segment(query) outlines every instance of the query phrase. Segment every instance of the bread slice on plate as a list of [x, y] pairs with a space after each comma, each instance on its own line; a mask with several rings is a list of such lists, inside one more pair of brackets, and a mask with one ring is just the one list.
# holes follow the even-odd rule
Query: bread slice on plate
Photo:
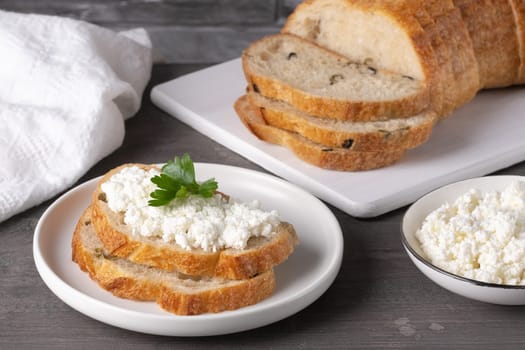
[[316, 143], [331, 147], [342, 148], [355, 151], [381, 151], [407, 149], [413, 148], [426, 142], [430, 136], [436, 120], [436, 112], [425, 112], [409, 118], [402, 118], [383, 121], [358, 122], [344, 121], [321, 117], [312, 116], [300, 111], [283, 101], [267, 98], [259, 94], [251, 92], [247, 94], [251, 104], [258, 109], [267, 125], [297, 133]]
[[277, 34], [265, 37], [253, 43], [243, 52], [242, 59], [244, 72], [250, 89], [265, 96], [282, 100], [307, 113], [343, 120], [360, 121], [383, 120], [393, 118], [410, 117], [424, 110], [429, 104], [429, 89], [426, 83], [413, 77], [377, 69], [372, 63], [357, 63], [295, 35]]
[[155, 301], [165, 310], [180, 315], [195, 315], [205, 313], [213, 313], [235, 309], [254, 304], [270, 296], [274, 289], [275, 283], [274, 273], [272, 269], [245, 280], [231, 280], [215, 277], [202, 277], [190, 276], [177, 272], [169, 272], [135, 263], [112, 255], [106, 249], [95, 233], [91, 218], [91, 210], [88, 208], [81, 217], [74, 232], [72, 242], [72, 258], [82, 270], [89, 273], [90, 278], [97, 282], [100, 286], [118, 297], [135, 300], [146, 301]]
[[130, 226], [124, 223], [124, 213], [113, 211], [109, 208], [105, 194], [100, 186], [111, 177], [125, 167], [136, 165], [148, 171], [152, 166], [141, 164], [125, 164], [110, 171], [100, 180], [93, 196], [91, 211], [93, 225], [97, 235], [108, 252], [112, 255], [127, 259], [133, 262], [150, 266], [169, 271], [175, 270], [189, 275], [202, 276], [216, 276], [232, 279], [242, 279], [249, 278], [268, 270], [286, 260], [293, 251], [298, 239], [295, 231], [292, 225], [286, 222], [281, 222], [277, 228], [275, 235], [268, 237], [253, 237], [249, 239], [245, 249], [225, 249], [214, 252], [201, 249], [185, 249], [175, 243], [165, 242], [159, 236], [147, 237], [135, 234]]
[[344, 171], [355, 171], [368, 170], [383, 167], [391, 164], [399, 160], [405, 152], [405, 149], [400, 149], [388, 151], [376, 151], [364, 152], [354, 151], [343, 148], [332, 147], [316, 143], [301, 135], [266, 124], [261, 114], [259, 109], [253, 107], [250, 103], [247, 96], [242, 96], [235, 102], [234, 107], [240, 119], [245, 125], [255, 136], [264, 141], [289, 148], [296, 156], [306, 162], [321, 168]]

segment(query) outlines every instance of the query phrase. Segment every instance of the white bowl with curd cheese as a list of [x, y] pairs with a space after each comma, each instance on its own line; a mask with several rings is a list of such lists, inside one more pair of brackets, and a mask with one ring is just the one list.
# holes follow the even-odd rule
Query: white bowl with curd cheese
[[488, 176], [461, 181], [445, 186], [427, 194], [411, 205], [403, 217], [401, 232], [402, 243], [411, 260], [420, 271], [435, 283], [448, 290], [462, 296], [484, 302], [506, 305], [525, 305], [525, 176]]

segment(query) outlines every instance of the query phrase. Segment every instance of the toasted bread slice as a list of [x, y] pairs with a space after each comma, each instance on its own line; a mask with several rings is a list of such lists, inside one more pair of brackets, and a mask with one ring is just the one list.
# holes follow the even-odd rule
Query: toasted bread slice
[[90, 278], [97, 282], [101, 287], [122, 298], [144, 301], [155, 301], [165, 310], [180, 315], [193, 315], [205, 313], [213, 313], [235, 309], [254, 304], [271, 295], [276, 284], [272, 268], [249, 279], [241, 280], [230, 280], [214, 277], [200, 277], [190, 276], [177, 272], [169, 272], [147, 266], [136, 264], [124, 259], [113, 256], [105, 248], [97, 236], [91, 220], [91, 210], [88, 208], [81, 217], [74, 232], [72, 242], [72, 258], [82, 270], [89, 273]]
[[275, 127], [266, 124], [259, 110], [253, 107], [246, 96], [242, 96], [235, 102], [234, 107], [240, 119], [251, 132], [258, 138], [267, 142], [287, 147], [299, 158], [306, 162], [321, 168], [344, 171], [355, 171], [368, 170], [383, 167], [391, 164], [399, 160], [406, 151], [402, 149], [387, 151], [376, 151], [364, 152], [354, 151], [343, 148], [336, 148], [316, 143], [299, 134]]
[[356, 151], [383, 151], [413, 148], [426, 142], [430, 136], [437, 118], [435, 112], [425, 112], [410, 118], [402, 118], [383, 121], [359, 122], [344, 121], [321, 117], [311, 116], [294, 108], [285, 102], [268, 98], [256, 93], [249, 93], [248, 96], [251, 104], [259, 110], [264, 120], [268, 125], [298, 133], [314, 142], [328, 146]]
[[[161, 238], [136, 235], [132, 234], [132, 228], [125, 224], [123, 220], [123, 213], [112, 211], [107, 204], [105, 196], [101, 189], [101, 185], [124, 167], [132, 165], [125, 164], [110, 171], [101, 179], [93, 195], [92, 206], [92, 219], [96, 233], [110, 254], [138, 263], [169, 271], [175, 270], [189, 275], [204, 276], [217, 276], [232, 279], [242, 279], [249, 278], [268, 270], [286, 260], [293, 251], [298, 239], [295, 230], [291, 224], [283, 222], [278, 226], [276, 234], [268, 238], [264, 237], [251, 237], [245, 249], [226, 249], [215, 252], [205, 251], [201, 249], [186, 250], [174, 243], [166, 243]], [[133, 164], [148, 170], [151, 165]]]
[[288, 34], [278, 34], [265, 37], [251, 44], [242, 55], [243, 68], [250, 89], [267, 97], [280, 99], [307, 113], [342, 120], [359, 121], [383, 120], [393, 118], [410, 117], [424, 110], [430, 103], [429, 89], [425, 83], [412, 77], [381, 70], [369, 64], [353, 62], [346, 58], [297, 36]]

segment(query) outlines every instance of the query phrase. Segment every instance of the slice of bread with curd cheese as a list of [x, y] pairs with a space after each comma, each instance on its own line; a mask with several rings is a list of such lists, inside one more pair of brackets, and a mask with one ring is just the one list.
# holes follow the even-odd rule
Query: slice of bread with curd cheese
[[91, 218], [91, 210], [88, 208], [79, 220], [73, 235], [72, 244], [72, 257], [74, 262], [104, 289], [119, 297], [133, 300], [146, 301], [156, 301], [164, 310], [180, 315], [193, 315], [231, 310], [254, 304], [271, 295], [275, 286], [274, 270], [270, 269], [245, 280], [230, 280], [218, 277], [202, 277], [190, 276], [177, 272], [170, 272], [148, 266], [137, 264], [113, 255], [107, 250], [97, 236]]
[[292, 224], [281, 221], [275, 211], [265, 211], [253, 204], [236, 202], [219, 193], [209, 198], [191, 196], [186, 199], [176, 199], [166, 206], [158, 207], [148, 206], [149, 194], [156, 188], [150, 179], [161, 172], [156, 166], [140, 164], [125, 164], [108, 172], [100, 181], [93, 195], [91, 211], [93, 225], [96, 233], [109, 254], [137, 263], [169, 271], [174, 271], [195, 276], [215, 276], [231, 279], [247, 279], [267, 271], [286, 260], [298, 242], [298, 238]]

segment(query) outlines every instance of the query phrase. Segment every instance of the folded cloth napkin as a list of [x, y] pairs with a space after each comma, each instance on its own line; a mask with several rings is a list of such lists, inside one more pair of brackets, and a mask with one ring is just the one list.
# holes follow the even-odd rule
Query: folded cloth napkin
[[118, 33], [81, 21], [53, 16], [31, 15], [0, 11], [0, 222], [61, 192], [76, 182], [90, 167], [120, 146], [124, 137], [124, 120], [136, 113], [139, 108], [143, 91], [150, 77], [152, 64], [152, 49], [147, 33], [141, 29]]

